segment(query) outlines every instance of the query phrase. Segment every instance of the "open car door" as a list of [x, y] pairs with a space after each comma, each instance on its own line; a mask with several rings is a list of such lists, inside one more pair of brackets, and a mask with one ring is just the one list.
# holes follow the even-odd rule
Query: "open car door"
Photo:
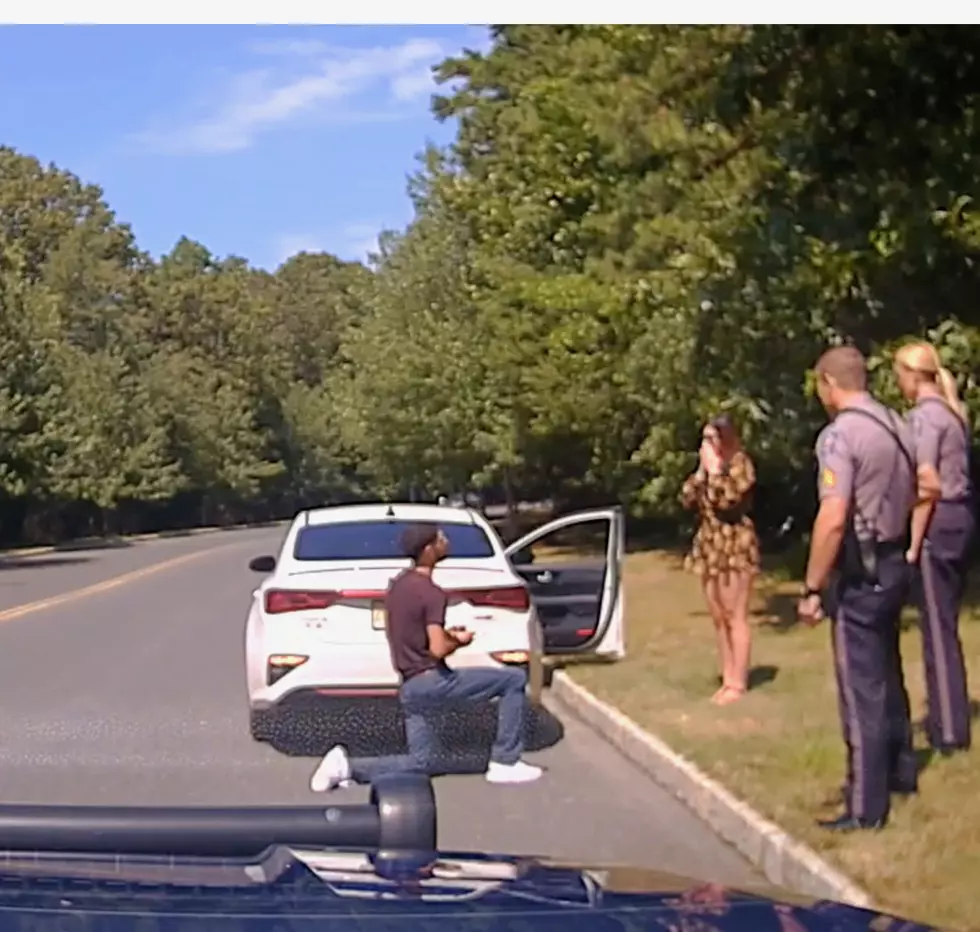
[[[625, 549], [624, 517], [620, 507], [572, 513], [547, 523], [509, 545], [505, 551], [514, 569], [526, 582], [542, 625], [545, 655], [589, 655], [617, 661], [625, 656], [623, 572]], [[582, 541], [590, 538], [595, 557], [563, 557], [562, 550], [581, 548]]]

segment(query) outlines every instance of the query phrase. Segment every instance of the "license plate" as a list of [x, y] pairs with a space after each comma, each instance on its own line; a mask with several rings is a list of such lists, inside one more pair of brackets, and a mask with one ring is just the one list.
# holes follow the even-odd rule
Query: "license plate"
[[386, 625], [386, 615], [384, 603], [380, 601], [373, 601], [371, 608], [371, 621], [373, 630], [384, 630]]

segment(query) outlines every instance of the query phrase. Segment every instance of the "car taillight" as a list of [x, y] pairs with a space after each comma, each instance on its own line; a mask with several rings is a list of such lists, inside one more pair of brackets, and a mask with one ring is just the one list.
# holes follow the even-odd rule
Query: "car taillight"
[[300, 611], [326, 609], [338, 600], [341, 594], [331, 591], [289, 590], [273, 590], [265, 592], [265, 611], [269, 614], [276, 614]]
[[529, 590], [522, 586], [500, 588], [455, 590], [451, 594], [477, 607], [500, 608], [518, 611], [527, 611], [530, 605]]

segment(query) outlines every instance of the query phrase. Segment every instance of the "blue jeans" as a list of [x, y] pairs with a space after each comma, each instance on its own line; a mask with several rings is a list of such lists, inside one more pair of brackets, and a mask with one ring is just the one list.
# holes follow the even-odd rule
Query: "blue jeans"
[[527, 704], [525, 691], [527, 676], [521, 668], [499, 667], [453, 669], [434, 669], [414, 676], [401, 686], [398, 694], [404, 712], [408, 753], [375, 758], [355, 758], [350, 760], [352, 780], [359, 783], [369, 783], [380, 775], [408, 771], [431, 775], [474, 772], [473, 765], [451, 767], [442, 752], [433, 724], [433, 713], [457, 705], [475, 704], [498, 698], [498, 721], [496, 738], [491, 750], [491, 761], [503, 764], [515, 764], [523, 753], [523, 736]]

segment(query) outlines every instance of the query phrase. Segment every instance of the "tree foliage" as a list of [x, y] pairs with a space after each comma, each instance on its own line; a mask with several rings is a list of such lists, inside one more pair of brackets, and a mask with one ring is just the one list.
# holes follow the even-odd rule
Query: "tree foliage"
[[972, 199], [980, 169], [980, 70], [972, 26], [528, 26], [494, 26], [487, 54], [464, 51], [436, 67], [445, 92], [432, 101], [436, 118], [457, 121], [453, 145], [425, 153], [410, 186], [416, 217], [405, 231], [386, 233], [371, 268], [325, 255], [298, 255], [271, 274], [183, 239], [159, 262], [143, 254], [93, 186], [9, 149], [0, 149], [0, 475], [9, 526], [40, 515], [55, 534], [60, 522], [157, 523], [282, 512], [318, 500], [483, 488], [504, 497], [547, 495], [567, 504], [620, 500], [637, 515], [673, 519], [679, 482], [691, 464], [701, 419], [721, 409], [734, 411], [760, 467], [762, 520], [774, 522], [807, 507], [811, 444], [822, 415], [805, 389], [807, 368], [828, 344], [851, 340], [872, 356], [881, 392], [891, 392], [887, 361], [894, 343], [909, 336], [934, 338], [974, 403], [980, 348], [980, 219]]

